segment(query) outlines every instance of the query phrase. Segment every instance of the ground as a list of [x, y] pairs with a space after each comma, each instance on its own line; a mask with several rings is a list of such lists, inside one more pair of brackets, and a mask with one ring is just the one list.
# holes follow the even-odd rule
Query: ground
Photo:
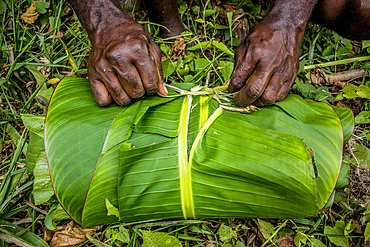
[[[291, 93], [351, 109], [356, 117], [355, 132], [344, 147], [343, 165], [349, 167], [348, 186], [338, 189], [333, 207], [323, 210], [317, 218], [294, 220], [256, 219], [237, 219], [159, 222], [128, 226], [108, 226], [84, 230], [69, 220], [61, 220], [54, 223], [59, 227], [51, 232], [53, 225], [51, 213], [57, 203], [54, 197], [36, 206], [33, 189], [34, 177], [29, 164], [32, 148], [29, 144], [32, 138], [26, 130], [21, 118], [22, 114], [43, 115], [53, 89], [64, 75], [86, 77], [86, 64], [90, 46], [87, 36], [73, 12], [64, 1], [55, 2], [45, 1], [14, 1], [0, 0], [0, 79], [1, 133], [0, 180], [0, 236], [1, 246], [36, 244], [39, 236], [53, 246], [78, 243], [83, 246], [105, 245], [130, 246], [150, 246], [150, 241], [167, 241], [170, 235], [174, 247], [179, 241], [184, 246], [300, 246], [370, 246], [366, 241], [370, 234], [369, 214], [370, 180], [368, 165], [370, 165], [369, 116], [370, 82], [368, 77], [370, 70], [370, 41], [354, 42], [343, 38], [328, 29], [312, 24], [308, 26], [301, 46], [299, 75]], [[181, 82], [194, 81], [212, 86], [223, 84], [230, 76], [233, 66], [233, 52], [247, 32], [262, 19], [269, 7], [269, 1], [244, 1], [243, 7], [238, 0], [202, 2], [196, 1], [179, 1], [179, 7], [187, 32], [175, 40], [162, 40], [156, 36], [156, 26], [149, 22], [145, 11], [141, 10], [130, 14], [148, 28], [161, 48], [164, 77], [166, 82], [176, 81]], [[203, 66], [223, 52], [219, 60], [205, 70]], [[206, 45], [205, 41], [217, 41], [219, 45]], [[150, 235], [159, 232], [166, 235]], [[86, 234], [93, 236], [87, 240]]]

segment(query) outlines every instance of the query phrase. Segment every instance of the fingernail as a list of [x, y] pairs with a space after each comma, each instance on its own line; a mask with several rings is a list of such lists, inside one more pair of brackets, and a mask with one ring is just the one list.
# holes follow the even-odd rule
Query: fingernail
[[232, 79], [228, 79], [223, 85], [228, 86], [230, 84], [230, 80]]
[[158, 92], [162, 95], [167, 96], [168, 95], [168, 91], [166, 87], [162, 82], [159, 87]]

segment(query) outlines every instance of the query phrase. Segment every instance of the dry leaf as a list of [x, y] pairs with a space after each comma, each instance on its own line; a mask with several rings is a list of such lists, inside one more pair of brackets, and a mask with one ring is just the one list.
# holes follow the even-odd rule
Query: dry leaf
[[21, 17], [26, 23], [31, 24], [35, 23], [40, 14], [36, 9], [36, 8], [33, 2], [27, 9], [26, 11]]
[[46, 242], [50, 242], [52, 239], [55, 232], [55, 229], [54, 231], [50, 230], [45, 227], [44, 228], [44, 236], [43, 240]]
[[315, 69], [310, 71], [310, 83], [316, 87], [317, 88], [322, 87], [320, 86], [330, 85], [326, 83], [329, 82], [328, 77], [327, 79], [327, 74], [322, 70], [318, 68]]
[[[48, 77], [50, 70], [51, 72], [51, 67], [47, 66], [38, 66], [37, 69], [42, 75], [44, 79], [45, 78]], [[41, 57], [39, 61], [39, 63], [51, 64], [50, 63], [50, 62], [47, 58], [43, 57]]]
[[363, 230], [362, 230], [361, 226], [358, 221], [354, 220], [351, 222], [356, 225], [356, 226], [353, 232], [359, 235], [362, 235], [363, 234]]
[[[35, 23], [35, 22], [41, 14], [41, 13], [38, 12], [33, 2], [32, 3], [29, 7], [28, 7], [26, 11], [21, 17], [26, 23], [31, 24]], [[50, 0], [37, 0], [40, 1], [49, 2], [50, 4]]]
[[290, 235], [285, 236], [280, 240], [279, 241], [277, 245], [279, 246], [277, 247], [295, 247], [296, 245], [294, 243], [294, 237], [291, 235]]
[[171, 53], [174, 54], [177, 58], [181, 56], [184, 57], [185, 55], [185, 50], [186, 46], [185, 39], [182, 37], [178, 38], [177, 38], [173, 45], [171, 49]]
[[57, 37], [61, 39], [62, 37], [63, 39], [63, 35], [64, 36], [62, 32], [58, 31], [57, 33]]
[[45, 229], [44, 236], [44, 240], [48, 242], [50, 241], [50, 247], [62, 247], [73, 246], [77, 244], [81, 243], [87, 240], [86, 235], [92, 235], [98, 230], [102, 229], [102, 226], [98, 226], [89, 228], [83, 228], [79, 225], [73, 221], [72, 221], [66, 225], [57, 227], [57, 230], [51, 230]]
[[342, 102], [339, 101], [336, 105], [336, 106], [344, 108], [351, 109], [350, 107]]
[[245, 39], [249, 32], [249, 24], [247, 16], [243, 13], [239, 13], [233, 16], [233, 24], [232, 28], [237, 34], [236, 38], [237, 38], [242, 41], [243, 40]]
[[244, 10], [243, 9], [238, 7], [237, 4], [233, 3], [223, 3], [223, 1], [217, 1], [215, 7], [219, 9], [226, 10], [224, 11], [218, 12], [220, 24], [228, 26], [229, 24], [228, 18], [227, 16], [227, 12], [233, 12], [232, 21], [232, 30], [236, 32], [236, 38], [237, 38], [241, 41], [245, 39], [249, 32], [249, 23], [248, 19], [254, 19], [254, 17], [248, 13], [244, 12]]
[[350, 84], [350, 83], [342, 81], [334, 81], [334, 85], [337, 87], [342, 89], [346, 86]]
[[58, 78], [53, 78], [51, 79], [46, 82], [48, 85], [52, 85], [56, 84], [60, 82], [60, 79]]

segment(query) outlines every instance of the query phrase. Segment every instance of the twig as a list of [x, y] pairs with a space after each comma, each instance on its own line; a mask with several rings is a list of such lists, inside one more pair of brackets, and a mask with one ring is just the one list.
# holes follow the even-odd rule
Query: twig
[[259, 110], [260, 109], [252, 105], [248, 106], [243, 108], [244, 107], [235, 107], [222, 104], [220, 104], [220, 107], [226, 110], [237, 112], [246, 113], [251, 113], [251, 112]]
[[15, 222], [13, 222], [13, 224], [18, 225], [20, 224], [33, 222], [33, 219], [30, 217], [26, 218], [25, 218]]
[[327, 78], [328, 82], [332, 83], [336, 81], [346, 81], [353, 80], [358, 78], [362, 78], [364, 76], [369, 76], [369, 75], [365, 69], [354, 69], [356, 70], [352, 70], [335, 73], [331, 74], [327, 74]]
[[0, 234], [0, 239], [2, 239], [6, 241], [6, 242], [10, 242], [22, 247], [32, 247], [32, 246], [14, 237], [7, 234]]
[[353, 213], [354, 213], [354, 209], [352, 209], [348, 204], [347, 206], [346, 202], [341, 202], [343, 206]]
[[47, 215], [47, 211], [40, 209], [37, 207], [32, 203], [28, 201], [25, 203], [30, 206], [32, 208], [41, 213], [45, 215]]
[[191, 9], [192, 3], [193, 5], [193, 0], [191, 0], [189, 4], [188, 9]]

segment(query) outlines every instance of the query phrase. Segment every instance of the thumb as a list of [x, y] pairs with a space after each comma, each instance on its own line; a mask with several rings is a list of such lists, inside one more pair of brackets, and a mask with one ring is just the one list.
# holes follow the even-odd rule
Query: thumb
[[167, 96], [168, 94], [168, 92], [166, 86], [165, 87], [164, 83], [161, 83], [158, 90], [159, 94], [164, 95], [162, 96]]

